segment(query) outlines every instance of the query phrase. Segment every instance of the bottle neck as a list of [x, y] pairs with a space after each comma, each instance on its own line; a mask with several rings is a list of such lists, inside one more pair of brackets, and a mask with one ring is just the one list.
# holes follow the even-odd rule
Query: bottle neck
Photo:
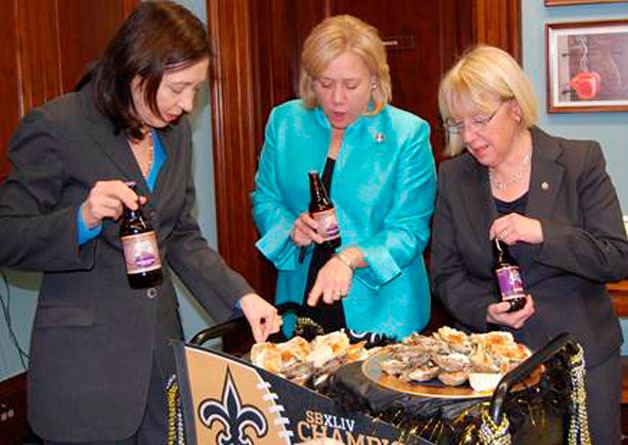
[[310, 195], [311, 203], [315, 203], [319, 206], [332, 207], [332, 205], [330, 201], [327, 193], [319, 177], [318, 173], [314, 174], [310, 174]]
[[498, 267], [503, 266], [509, 265], [507, 249], [506, 245], [497, 239], [495, 239], [494, 243], [494, 247], [496, 260], [496, 264]]
[[321, 203], [326, 203], [328, 202], [328, 198], [325, 192], [320, 188], [316, 187], [312, 187], [310, 193], [310, 197], [312, 202]]
[[133, 210], [125, 206], [124, 205], [123, 217], [126, 219], [134, 219], [138, 218], [141, 212], [140, 207], [136, 208], [138, 209]]

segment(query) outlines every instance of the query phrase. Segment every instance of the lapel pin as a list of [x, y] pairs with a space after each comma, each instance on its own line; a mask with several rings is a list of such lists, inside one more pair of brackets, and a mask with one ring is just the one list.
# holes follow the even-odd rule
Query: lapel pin
[[377, 134], [376, 132], [374, 139], [377, 143], [381, 143], [384, 142], [385, 138], [384, 134], [380, 132], [378, 132]]
[[550, 187], [548, 183], [546, 182], [542, 182], [541, 185], [541, 189], [544, 191], [548, 191]]

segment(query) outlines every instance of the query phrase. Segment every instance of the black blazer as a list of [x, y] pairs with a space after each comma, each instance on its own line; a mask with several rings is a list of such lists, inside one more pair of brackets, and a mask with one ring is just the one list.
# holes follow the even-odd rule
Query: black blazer
[[[534, 298], [536, 312], [516, 334], [518, 339], [536, 350], [560, 332], [571, 332], [584, 348], [587, 365], [594, 366], [618, 348], [622, 341], [621, 329], [604, 283], [620, 280], [628, 275], [628, 245], [616, 192], [605, 170], [605, 161], [599, 145], [592, 141], [574, 141], [551, 136], [536, 128], [532, 128], [533, 147], [530, 184], [526, 216], [541, 220], [544, 242], [538, 245], [522, 244], [519, 262], [526, 288]], [[476, 162], [470, 154], [465, 153], [442, 164], [439, 173], [437, 203], [433, 226], [431, 275], [435, 292], [452, 314], [467, 328], [476, 331], [484, 331], [491, 327], [486, 324], [487, 306], [497, 300], [492, 272], [493, 264], [489, 227], [498, 214], [491, 192], [487, 169]]]
[[145, 405], [157, 326], [157, 303], [176, 307], [176, 297], [170, 274], [166, 269], [164, 283], [155, 289], [133, 290], [128, 285], [118, 232], [119, 223], [105, 222], [101, 235], [80, 247], [77, 241], [77, 211], [96, 181], [115, 179], [137, 181], [140, 193], [149, 198], [148, 215], [157, 233], [162, 262], [170, 266], [209, 313], [218, 321], [229, 317], [238, 298], [252, 291], [242, 277], [228, 268], [217, 253], [209, 248], [191, 214], [194, 198], [191, 158], [191, 131], [186, 119], [159, 134], [168, 158], [161, 170], [153, 194], [149, 191], [123, 134], [115, 134], [113, 126], [97, 109], [92, 100], [91, 89], [89, 85], [80, 92], [69, 94], [34, 110], [23, 119], [10, 144], [11, 174], [0, 188], [0, 265], [19, 269], [44, 272], [32, 334], [31, 357], [28, 375], [29, 419], [35, 432], [48, 439], [67, 441], [111, 440], [132, 435], [139, 425]]

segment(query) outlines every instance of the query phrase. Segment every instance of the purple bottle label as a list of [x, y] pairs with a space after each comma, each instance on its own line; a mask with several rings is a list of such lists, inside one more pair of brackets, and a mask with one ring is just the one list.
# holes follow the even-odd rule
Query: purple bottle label
[[508, 266], [497, 269], [496, 273], [500, 289], [502, 300], [510, 300], [516, 298], [525, 297], [525, 293], [518, 266]]
[[336, 209], [332, 208], [321, 212], [312, 213], [312, 217], [318, 223], [317, 232], [325, 241], [329, 241], [338, 238], [340, 235], [340, 231], [335, 210]]
[[146, 233], [126, 236], [122, 237], [121, 240], [124, 252], [126, 266], [128, 274], [134, 274], [146, 272], [161, 268], [161, 264], [155, 231], [151, 231]]

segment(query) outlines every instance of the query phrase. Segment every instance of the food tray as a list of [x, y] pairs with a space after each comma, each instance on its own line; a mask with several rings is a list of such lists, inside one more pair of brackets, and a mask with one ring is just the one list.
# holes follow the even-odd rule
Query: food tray
[[[437, 378], [424, 383], [413, 383], [404, 381], [383, 371], [381, 365], [385, 361], [391, 358], [389, 354], [384, 350], [375, 354], [363, 362], [362, 367], [363, 374], [372, 382], [382, 387], [404, 393], [423, 397], [453, 399], [469, 399], [490, 397], [494, 391], [477, 392], [467, 384], [459, 386], [448, 386], [441, 383]], [[520, 390], [538, 383], [544, 370], [540, 367], [522, 382], [514, 387], [515, 391]]]

